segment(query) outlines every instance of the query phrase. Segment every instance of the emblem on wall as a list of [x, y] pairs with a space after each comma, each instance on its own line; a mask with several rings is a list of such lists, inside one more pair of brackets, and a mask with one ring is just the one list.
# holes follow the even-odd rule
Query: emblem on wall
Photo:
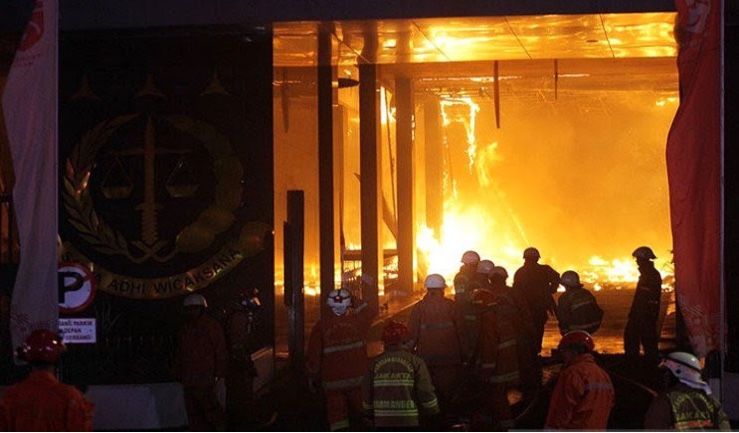
[[66, 259], [89, 263], [99, 279], [99, 289], [120, 296], [139, 299], [167, 298], [196, 291], [208, 285], [236, 267], [245, 258], [259, 253], [263, 248], [265, 234], [271, 230], [266, 224], [246, 221], [241, 216], [245, 168], [226, 137], [207, 122], [183, 115], [141, 112], [120, 115], [100, 122], [83, 134], [66, 159], [62, 177], [61, 200], [69, 222], [81, 242], [77, 245], [66, 245], [68, 255]]

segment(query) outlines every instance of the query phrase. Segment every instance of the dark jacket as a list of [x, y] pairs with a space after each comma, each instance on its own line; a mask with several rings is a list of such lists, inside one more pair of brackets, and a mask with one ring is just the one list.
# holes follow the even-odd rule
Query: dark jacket
[[592, 334], [598, 330], [601, 324], [603, 314], [603, 310], [599, 307], [595, 298], [591, 292], [586, 289], [582, 288], [568, 288], [566, 292], [559, 297], [557, 308], [557, 317], [562, 335], [575, 330], [583, 330]]
[[559, 273], [549, 266], [536, 263], [525, 263], [522, 267], [517, 270], [514, 276], [514, 289], [519, 290], [523, 293], [527, 301], [531, 314], [535, 319], [546, 315], [546, 311], [554, 309], [554, 302], [551, 294], [555, 293], [559, 285]]
[[660, 273], [656, 270], [653, 264], [639, 267], [640, 274], [629, 315], [630, 318], [640, 317], [642, 318], [647, 317], [656, 320], [658, 316], [661, 296], [661, 291], [662, 279]]

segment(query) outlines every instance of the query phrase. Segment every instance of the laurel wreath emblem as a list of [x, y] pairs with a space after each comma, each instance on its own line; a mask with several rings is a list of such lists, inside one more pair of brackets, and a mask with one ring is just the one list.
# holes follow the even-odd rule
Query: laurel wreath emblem
[[96, 214], [89, 189], [89, 180], [94, 164], [95, 157], [101, 145], [106, 142], [119, 127], [138, 115], [135, 114], [121, 116], [101, 122], [85, 134], [74, 148], [66, 162], [65, 173], [63, 181], [64, 187], [62, 193], [63, 204], [69, 216], [69, 223], [76, 228], [80, 236], [94, 248], [103, 253], [111, 255], [122, 255], [133, 261], [137, 261], [131, 254], [128, 246], [128, 242], [122, 233], [112, 228]]

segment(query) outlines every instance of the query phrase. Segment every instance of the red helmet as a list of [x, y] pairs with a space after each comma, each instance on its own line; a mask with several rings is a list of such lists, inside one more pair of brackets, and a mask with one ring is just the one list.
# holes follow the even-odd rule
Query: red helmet
[[391, 320], [385, 327], [383, 331], [382, 338], [383, 343], [387, 346], [390, 345], [398, 345], [402, 343], [407, 339], [409, 332], [408, 328], [405, 324]]
[[61, 355], [66, 349], [61, 337], [58, 333], [44, 329], [40, 329], [34, 331], [28, 336], [23, 344], [17, 349], [18, 357], [23, 360], [29, 362], [37, 361], [44, 362], [51, 364], [57, 364]]
[[559, 342], [558, 349], [561, 350], [576, 348], [582, 348], [587, 350], [587, 352], [593, 352], [595, 345], [592, 336], [588, 332], [581, 330], [577, 330], [566, 333]]

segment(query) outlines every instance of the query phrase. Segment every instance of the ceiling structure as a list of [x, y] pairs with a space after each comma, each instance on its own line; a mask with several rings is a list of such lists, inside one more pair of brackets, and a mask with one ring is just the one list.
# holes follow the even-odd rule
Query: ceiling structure
[[672, 31], [676, 14], [669, 12], [647, 13], [570, 15], [514, 16], [463, 18], [443, 18], [408, 20], [354, 21], [324, 23], [312, 22], [274, 23], [274, 66], [279, 67], [315, 66], [317, 57], [316, 38], [320, 27], [328, 28], [335, 35], [334, 64], [353, 65], [360, 61], [379, 64], [423, 63], [581, 58], [620, 58], [673, 57], [677, 53]]
[[276, 88], [286, 84], [292, 97], [314, 97], [316, 92], [317, 36], [321, 26], [334, 34], [333, 60], [340, 76], [358, 79], [356, 64], [363, 62], [378, 63], [380, 84], [392, 88], [395, 75], [413, 77], [416, 95], [490, 97], [495, 79], [494, 62], [498, 62], [500, 89], [508, 95], [516, 95], [522, 101], [549, 99], [556, 86], [559, 93], [591, 92], [587, 98], [597, 97], [592, 93], [623, 90], [656, 92], [656, 98], [677, 92], [676, 45], [672, 33], [675, 14], [667, 12], [653, 13], [523, 16], [338, 22], [323, 23], [313, 22], [274, 23], [274, 59]]

